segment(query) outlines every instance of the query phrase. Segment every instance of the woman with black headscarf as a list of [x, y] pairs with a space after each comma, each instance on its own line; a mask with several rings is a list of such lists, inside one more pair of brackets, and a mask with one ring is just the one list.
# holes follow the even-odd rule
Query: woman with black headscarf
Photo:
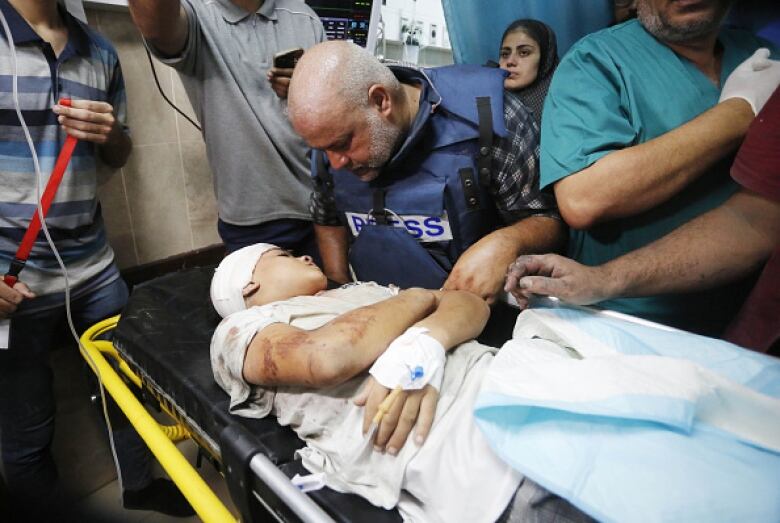
[[537, 123], [541, 123], [542, 108], [553, 73], [558, 63], [557, 46], [555, 34], [547, 25], [537, 20], [529, 19], [520, 19], [511, 23], [504, 32], [500, 49], [499, 66], [510, 73], [504, 83], [505, 88], [519, 96], [523, 102], [533, 113]]

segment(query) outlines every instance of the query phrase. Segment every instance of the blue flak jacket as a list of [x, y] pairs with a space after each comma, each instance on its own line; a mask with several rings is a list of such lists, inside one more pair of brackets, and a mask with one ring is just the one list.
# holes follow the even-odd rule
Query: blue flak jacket
[[[337, 208], [354, 239], [350, 251], [350, 263], [359, 280], [398, 285], [403, 288], [415, 286], [440, 288], [458, 257], [475, 242], [496, 228], [499, 218], [489, 191], [489, 157], [494, 135], [505, 136], [503, 97], [504, 72], [468, 64], [429, 69], [390, 67], [403, 83], [419, 83], [422, 87], [420, 109], [406, 139], [375, 181], [363, 182], [349, 171], [330, 169], [323, 153], [317, 150], [312, 156], [312, 172], [327, 184], [332, 184]], [[480, 113], [483, 118], [480, 134]]]

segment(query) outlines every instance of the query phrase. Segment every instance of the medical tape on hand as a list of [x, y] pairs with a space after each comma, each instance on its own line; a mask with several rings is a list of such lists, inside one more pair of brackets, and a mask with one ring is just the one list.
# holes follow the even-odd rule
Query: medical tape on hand
[[372, 376], [383, 386], [391, 389], [399, 386], [406, 390], [419, 390], [429, 384], [439, 390], [443, 379], [443, 369], [445, 361], [445, 349], [439, 341], [427, 334], [429, 329], [421, 327], [411, 327], [389, 345], [387, 349], [376, 361], [369, 371]]

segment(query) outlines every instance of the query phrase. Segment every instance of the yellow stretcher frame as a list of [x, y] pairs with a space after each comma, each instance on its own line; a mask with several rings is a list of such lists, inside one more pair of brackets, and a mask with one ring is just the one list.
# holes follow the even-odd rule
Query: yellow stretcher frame
[[232, 514], [175, 446], [174, 442], [190, 437], [189, 431], [181, 425], [169, 426], [160, 425], [148, 412], [105, 358], [109, 357], [116, 361], [123, 374], [139, 388], [143, 387], [142, 380], [134, 373], [109, 341], [96, 339], [115, 328], [119, 320], [118, 315], [93, 325], [80, 337], [80, 352], [98, 378], [134, 427], [161, 465], [177, 486], [200, 518], [207, 523], [235, 523], [239, 520]]

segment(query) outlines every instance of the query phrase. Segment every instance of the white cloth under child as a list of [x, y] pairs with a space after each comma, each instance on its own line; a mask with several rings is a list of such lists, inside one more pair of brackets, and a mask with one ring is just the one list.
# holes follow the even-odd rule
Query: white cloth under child
[[320, 390], [291, 387], [264, 388], [250, 385], [243, 380], [242, 369], [247, 347], [258, 331], [272, 323], [285, 323], [304, 329], [314, 329], [355, 308], [378, 302], [394, 295], [394, 290], [373, 284], [358, 284], [340, 288], [311, 297], [301, 297], [240, 312], [225, 318], [215, 332], [210, 350], [216, 382], [231, 395], [230, 409], [233, 414], [259, 418], [274, 413], [281, 425], [290, 425], [308, 445], [299, 452], [305, 467], [312, 472], [325, 472], [327, 485], [337, 491], [357, 493], [375, 505], [390, 508], [397, 506], [405, 520], [440, 522], [459, 521], [482, 522], [495, 521], [507, 505], [520, 481], [520, 475], [497, 458], [476, 426], [472, 412], [481, 379], [493, 356], [494, 349], [474, 342], [464, 344], [448, 354], [434, 425], [427, 441], [419, 448], [410, 439], [396, 456], [374, 452], [365, 453], [364, 458], [354, 462], [355, 450], [363, 444], [362, 427], [363, 409], [353, 405], [351, 400], [367, 377], [362, 375], [336, 387]]

